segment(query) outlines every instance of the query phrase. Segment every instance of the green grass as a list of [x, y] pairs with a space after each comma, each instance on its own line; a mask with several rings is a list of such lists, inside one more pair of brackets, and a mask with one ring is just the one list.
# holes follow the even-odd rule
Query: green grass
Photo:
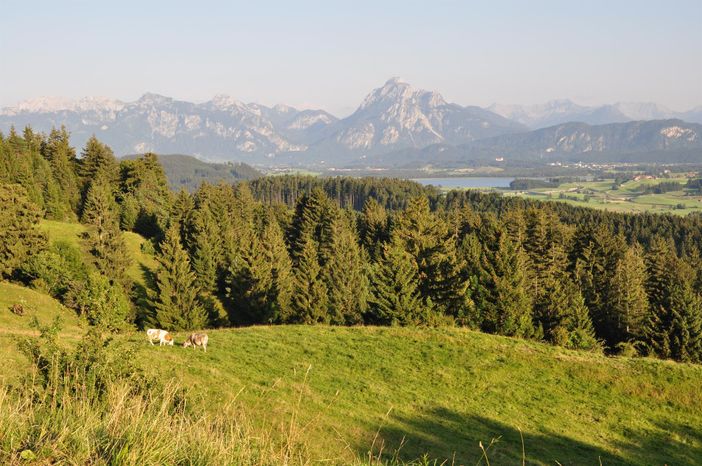
[[[702, 454], [702, 367], [648, 359], [613, 358], [566, 350], [538, 343], [482, 334], [462, 329], [346, 328], [319, 326], [259, 327], [209, 331], [210, 345], [207, 353], [197, 350], [149, 345], [142, 332], [117, 337], [117, 345], [135, 350], [137, 364], [164, 381], [174, 380], [189, 391], [193, 410], [215, 415], [234, 406], [249, 419], [252, 431], [288, 435], [287, 425], [294, 419], [296, 440], [303, 444], [309, 457], [337, 464], [358, 461], [371, 449], [390, 453], [399, 448], [402, 458], [413, 459], [427, 453], [433, 458], [455, 458], [457, 464], [475, 464], [481, 456], [479, 441], [486, 445], [495, 437], [500, 439], [488, 454], [494, 464], [516, 464], [521, 458], [520, 428], [524, 437], [527, 460], [533, 464], [596, 464], [600, 457], [604, 465], [627, 464], [693, 464]], [[3, 321], [4, 332], [21, 334], [27, 329], [27, 320]], [[51, 300], [31, 291], [23, 292], [32, 307]], [[75, 320], [62, 332], [73, 341], [82, 331]], [[176, 343], [182, 342], [186, 335], [176, 334]], [[19, 288], [4, 283], [2, 290]], [[48, 319], [52, 312], [47, 309], [41, 316]], [[66, 312], [53, 303], [54, 312]]]
[[[500, 440], [489, 449], [490, 464], [520, 464], [522, 452], [521, 429], [528, 464], [605, 464], [695, 464], [702, 455], [702, 367], [650, 359], [613, 358], [567, 350], [539, 343], [489, 335], [457, 328], [431, 329], [305, 326], [258, 327], [209, 331], [210, 345], [207, 353], [197, 350], [149, 345], [141, 331], [115, 337], [119, 348], [134, 350], [134, 360], [142, 369], [165, 382], [173, 381], [188, 390], [191, 410], [219, 423], [226, 412], [246, 420], [241, 451], [255, 451], [260, 443], [271, 450], [293, 443], [305, 452], [293, 464], [325, 460], [332, 465], [368, 461], [368, 452], [390, 454], [399, 449], [401, 459], [415, 459], [427, 452], [430, 458], [448, 459], [448, 464], [476, 464], [482, 455], [478, 442], [488, 445], [493, 438]], [[5, 362], [0, 379], [7, 383], [22, 375], [26, 362], [15, 348], [16, 339], [32, 334], [29, 316], [15, 317], [6, 308], [20, 300], [47, 325], [54, 315], [63, 316], [62, 342], [71, 346], [85, 331], [77, 317], [48, 296], [14, 285], [0, 282], [0, 346]], [[197, 425], [210, 426], [204, 421], [187, 419], [161, 432], [160, 449], [182, 435], [197, 444]], [[80, 226], [47, 222], [43, 224], [51, 238], [79, 242]], [[125, 240], [138, 265], [153, 266], [153, 257], [141, 254], [141, 238], [127, 234]], [[232, 442], [230, 435], [219, 431], [211, 435], [219, 442]], [[99, 419], [90, 418], [96, 433], [104, 431]], [[136, 417], [122, 428], [141, 425], [145, 420]], [[278, 449], [267, 458], [288, 458]], [[83, 422], [77, 413], [65, 425]], [[176, 334], [176, 343], [182, 343], [186, 334]], [[181, 432], [178, 427], [193, 422], [193, 426]], [[72, 442], [66, 426], [66, 446]], [[143, 408], [146, 417], [152, 408]]]
[[[538, 200], [563, 202], [573, 205], [617, 212], [641, 213], [639, 212], [669, 213], [679, 215], [685, 215], [692, 212], [702, 212], [702, 196], [691, 196], [685, 191], [670, 192], [661, 194], [643, 194], [643, 189], [647, 186], [654, 186], [662, 182], [676, 181], [684, 186], [688, 180], [684, 176], [663, 179], [651, 180], [629, 181], [620, 185], [619, 189], [613, 190], [614, 179], [601, 181], [566, 183], [561, 185], [557, 188], [540, 188], [522, 192], [502, 191], [510, 195], [518, 195]], [[561, 194], [567, 198], [560, 198]]]
[[[29, 326], [34, 316], [43, 324], [49, 324], [56, 316], [60, 316], [66, 337], [72, 341], [77, 341], [82, 334], [83, 324], [74, 312], [62, 306], [59, 302], [44, 294], [21, 286], [5, 282], [0, 282], [0, 354], [2, 354], [2, 368], [0, 372], [0, 381], [16, 375], [26, 367], [27, 361], [16, 351], [18, 338], [39, 334]], [[25, 309], [25, 315], [19, 316], [11, 312], [9, 308], [15, 304], [21, 304]]]

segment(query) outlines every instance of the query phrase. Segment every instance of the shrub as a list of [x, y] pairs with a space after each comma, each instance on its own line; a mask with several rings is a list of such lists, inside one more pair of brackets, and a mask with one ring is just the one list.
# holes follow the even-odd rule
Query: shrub
[[134, 319], [133, 313], [127, 296], [123, 288], [118, 284], [112, 282], [107, 278], [97, 273], [91, 273], [86, 281], [72, 281], [66, 296], [66, 305], [76, 310], [87, 318], [91, 324], [111, 332], [125, 330]]
[[70, 287], [72, 282], [85, 280], [88, 274], [88, 270], [82, 259], [81, 252], [71, 243], [59, 241], [53, 244], [50, 249], [42, 251], [30, 257], [20, 269], [18, 275], [22, 281], [37, 289], [41, 290], [63, 301]]

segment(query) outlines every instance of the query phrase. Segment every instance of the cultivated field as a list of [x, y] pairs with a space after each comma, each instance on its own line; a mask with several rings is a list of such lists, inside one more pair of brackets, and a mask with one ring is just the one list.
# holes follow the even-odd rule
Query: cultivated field
[[702, 212], [702, 196], [691, 193], [686, 189], [659, 194], [650, 194], [642, 192], [646, 186], [654, 186], [662, 182], [678, 182], [684, 186], [687, 182], [687, 178], [683, 177], [652, 180], [629, 181], [620, 185], [617, 189], [613, 189], [614, 179], [608, 180], [587, 182], [565, 183], [556, 188], [542, 188], [516, 192], [504, 190], [505, 195], [517, 195], [540, 200], [564, 202], [575, 205], [619, 212], [643, 212], [666, 213], [681, 215], [685, 215], [692, 212]]

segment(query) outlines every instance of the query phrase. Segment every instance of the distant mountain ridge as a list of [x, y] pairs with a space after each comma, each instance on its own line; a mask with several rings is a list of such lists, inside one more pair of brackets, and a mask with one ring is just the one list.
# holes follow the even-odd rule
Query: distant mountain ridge
[[593, 106], [583, 106], [566, 99], [562, 99], [534, 105], [506, 105], [494, 104], [487, 108], [495, 113], [518, 122], [532, 129], [543, 128], [569, 122], [580, 122], [592, 125], [648, 120], [677, 119], [702, 124], [702, 105], [685, 112], [676, 112], [654, 103], [642, 102], [619, 102], [611, 105]]
[[528, 132], [497, 136], [459, 145], [437, 144], [414, 150], [403, 150], [378, 156], [364, 162], [370, 166], [397, 166], [414, 167], [428, 165], [476, 162], [496, 164], [530, 161], [548, 162], [571, 161], [596, 162], [606, 161], [637, 162], [702, 163], [702, 125], [675, 119], [592, 125], [581, 123], [567, 123]]
[[359, 107], [352, 115], [331, 125], [328, 132], [328, 136], [311, 147], [311, 154], [333, 151], [351, 154], [361, 157], [403, 148], [419, 148], [438, 143], [459, 144], [497, 135], [514, 133], [527, 130], [524, 126], [482, 108], [473, 106], [464, 107], [457, 104], [447, 102], [439, 93], [414, 88], [399, 78], [391, 78], [381, 87], [368, 94]]
[[314, 139], [317, 132], [338, 119], [323, 110], [300, 110], [284, 106], [267, 107], [259, 104], [247, 104], [227, 96], [219, 95], [207, 102], [199, 104], [177, 100], [149, 92], [136, 101], [127, 103], [106, 99], [82, 99], [78, 101], [68, 101], [60, 99], [34, 99], [3, 110], [0, 114], [0, 130], [7, 132], [13, 124], [19, 128], [28, 124], [40, 131], [49, 131], [51, 127], [65, 125], [71, 133], [73, 143], [79, 147], [93, 134], [112, 147], [116, 154], [121, 155], [151, 151], [162, 153], [188, 153], [207, 159], [256, 161], [283, 152], [294, 152], [306, 150], [308, 140]]
[[48, 98], [27, 101], [0, 111], [0, 131], [7, 132], [12, 125], [20, 128], [28, 124], [38, 131], [48, 131], [54, 126], [65, 125], [71, 131], [74, 144], [80, 147], [94, 133], [120, 155], [152, 151], [163, 153], [189, 153], [205, 159], [222, 161], [233, 160], [261, 164], [323, 159], [330, 155], [342, 159], [351, 159], [407, 147], [417, 148], [440, 142], [458, 144], [486, 137], [527, 130], [524, 126], [481, 108], [448, 103], [438, 93], [416, 89], [394, 77], [370, 93], [352, 115], [341, 120], [322, 110], [301, 110], [282, 105], [271, 107], [253, 103], [245, 103], [225, 95], [215, 96], [212, 100], [197, 104], [148, 93], [132, 103], [100, 98], [87, 98], [76, 101]]
[[32, 99], [0, 110], [0, 131], [7, 132], [13, 125], [20, 131], [26, 124], [43, 133], [64, 124], [71, 133], [73, 145], [80, 148], [92, 134], [112, 147], [117, 155], [148, 152], [190, 154], [209, 161], [233, 161], [262, 166], [333, 166], [356, 165], [395, 157], [401, 153], [416, 155], [424, 151], [428, 154], [440, 147], [442, 152], [461, 147], [463, 152], [492, 151], [477, 141], [511, 141], [519, 151], [525, 134], [530, 134], [530, 127], [549, 128], [571, 122], [580, 122], [594, 126], [638, 120], [678, 118], [702, 122], [702, 106], [680, 114], [654, 104], [622, 103], [597, 107], [580, 106], [568, 100], [560, 100], [532, 106], [494, 105], [487, 109], [447, 102], [439, 93], [415, 88], [398, 78], [392, 78], [368, 94], [355, 112], [341, 120], [323, 110], [298, 109], [284, 105], [270, 107], [255, 103], [245, 103], [227, 95], [218, 95], [204, 103], [193, 103], [151, 93], [131, 102], [95, 97], [72, 100], [53, 98]]

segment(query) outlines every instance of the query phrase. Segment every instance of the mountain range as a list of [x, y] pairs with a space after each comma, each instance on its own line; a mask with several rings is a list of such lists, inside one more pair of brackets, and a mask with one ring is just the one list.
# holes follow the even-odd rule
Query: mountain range
[[[18, 129], [30, 124], [35, 130], [47, 132], [54, 126], [66, 125], [72, 135], [72, 142], [79, 147], [93, 134], [112, 147], [117, 155], [147, 152], [191, 154], [209, 161], [240, 161], [257, 165], [285, 165], [352, 166], [382, 164], [392, 160], [405, 163], [412, 160], [430, 163], [432, 159], [445, 160], [449, 155], [460, 160], [472, 157], [492, 157], [497, 154], [524, 159], [588, 152], [602, 154], [635, 152], [657, 140], [656, 150], [696, 149], [700, 140], [699, 127], [680, 122], [595, 129], [614, 124], [633, 125], [632, 121], [645, 120], [667, 121], [672, 118], [702, 123], [702, 107], [683, 113], [676, 113], [654, 104], [616, 104], [598, 107], [584, 107], [564, 99], [534, 106], [495, 105], [485, 108], [448, 103], [439, 93], [414, 88], [397, 77], [369, 93], [352, 115], [340, 119], [323, 110], [301, 110], [284, 105], [268, 106], [246, 103], [221, 94], [204, 103], [192, 103], [150, 93], [132, 102], [100, 98], [73, 100], [50, 98], [28, 100], [0, 110], [0, 131], [7, 133], [13, 125]], [[675, 138], [660, 136], [665, 128], [680, 128], [684, 135]]]
[[685, 112], [676, 112], [654, 103], [628, 102], [621, 102], [609, 105], [595, 106], [583, 106], [566, 99], [548, 101], [544, 104], [530, 105], [506, 105], [494, 104], [487, 108], [493, 112], [520, 123], [532, 129], [537, 129], [569, 122], [580, 122], [592, 125], [648, 120], [677, 119], [695, 123], [702, 123], [702, 105]]
[[373, 157], [363, 162], [362, 166], [408, 168], [414, 168], [428, 165], [441, 166], [458, 166], [466, 164], [513, 165], [522, 165], [526, 162], [552, 163], [565, 162], [578, 162], [693, 163], [702, 163], [702, 125], [675, 119], [593, 125], [575, 122], [562, 124], [527, 132], [497, 136], [459, 145], [434, 144], [420, 149], [406, 149]]

